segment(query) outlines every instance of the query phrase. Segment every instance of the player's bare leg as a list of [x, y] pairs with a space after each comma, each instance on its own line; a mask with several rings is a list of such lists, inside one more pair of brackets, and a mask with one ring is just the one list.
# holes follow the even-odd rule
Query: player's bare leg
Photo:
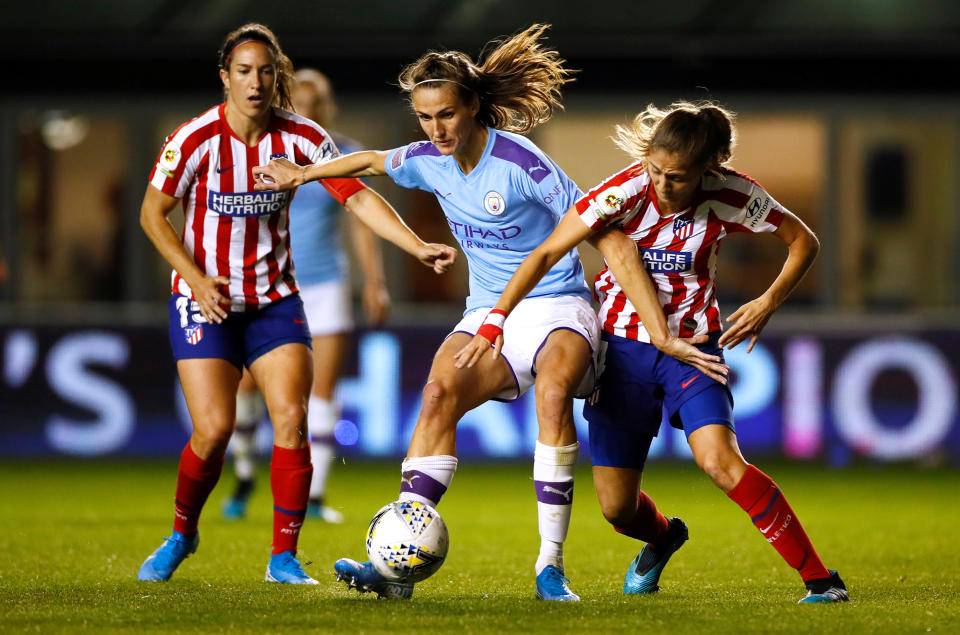
[[687, 526], [680, 518], [666, 518], [657, 508], [653, 501], [641, 488], [642, 471], [636, 469], [601, 466], [594, 466], [593, 471], [596, 493], [605, 519], [612, 524], [617, 532], [643, 542], [647, 543], [631, 563], [625, 575], [623, 590], [625, 594], [640, 594], [653, 593], [659, 590], [659, 580], [663, 570], [670, 558], [688, 538]]
[[148, 557], [138, 572], [138, 579], [145, 581], [167, 581], [183, 560], [196, 550], [199, 541], [198, 526], [200, 514], [208, 496], [218, 481], [222, 468], [224, 455], [234, 425], [236, 388], [240, 379], [240, 370], [223, 359], [185, 359], [176, 364], [193, 425], [193, 432], [181, 455], [175, 499], [175, 514], [173, 531], [163, 544]]
[[740, 452], [734, 432], [724, 425], [708, 425], [693, 431], [688, 438], [696, 462], [727, 495], [747, 512], [755, 526], [788, 564], [798, 571], [809, 592], [800, 602], [813, 603], [825, 603], [847, 601], [848, 594], [837, 572], [826, 569], [795, 513], [774, 481], [754, 466], [747, 463]]
[[250, 371], [261, 390], [274, 428], [274, 444], [271, 465], [271, 486], [274, 502], [274, 525], [272, 554], [266, 575], [268, 581], [298, 584], [317, 584], [316, 580], [305, 574], [295, 558], [299, 535], [305, 515], [312, 469], [307, 426], [307, 402], [312, 381], [312, 358], [308, 347], [299, 343], [288, 343], [273, 349], [257, 359], [250, 365]]
[[422, 392], [422, 405], [403, 466], [403, 479], [401, 485], [401, 499], [408, 498], [436, 506], [449, 486], [456, 469], [456, 426], [464, 414], [505, 390], [515, 387], [515, 382], [507, 364], [503, 359], [485, 355], [473, 368], [459, 369], [454, 365], [453, 354], [472, 338], [464, 333], [455, 333], [446, 339], [435, 354], [428, 378]]
[[571, 591], [564, 573], [563, 548], [570, 522], [576, 465], [579, 449], [572, 408], [573, 395], [591, 366], [591, 351], [587, 342], [581, 335], [566, 329], [559, 329], [550, 334], [535, 361], [536, 371], [535, 393], [539, 430], [534, 459], [534, 474], [538, 511], [538, 521], [541, 544], [535, 568], [537, 576], [537, 598], [558, 601], [577, 601], [580, 597]]
[[[423, 390], [423, 401], [416, 426], [402, 468], [400, 499], [421, 501], [435, 508], [452, 481], [457, 466], [456, 449], [456, 425], [464, 414], [505, 390], [516, 386], [515, 381], [505, 361], [485, 356], [471, 369], [459, 369], [454, 366], [453, 355], [472, 338], [464, 333], [455, 333], [446, 339], [435, 354], [429, 375]], [[362, 592], [373, 591], [381, 598], [409, 599], [413, 591], [413, 584], [388, 581], [369, 563], [342, 557], [333, 564], [339, 580], [346, 582], [348, 587]]]

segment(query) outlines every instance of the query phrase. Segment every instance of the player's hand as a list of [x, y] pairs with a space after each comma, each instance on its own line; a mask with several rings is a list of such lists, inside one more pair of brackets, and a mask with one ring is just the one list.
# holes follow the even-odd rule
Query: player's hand
[[727, 377], [730, 367], [723, 363], [719, 356], [707, 354], [697, 348], [692, 344], [705, 342], [709, 338], [704, 335], [690, 338], [680, 338], [671, 336], [665, 344], [660, 347], [661, 351], [684, 363], [688, 364], [696, 368], [709, 377], [723, 384], [727, 384]]
[[493, 342], [478, 334], [473, 337], [472, 340], [459, 351], [453, 355], [456, 368], [470, 368], [474, 366], [486, 352], [491, 351], [494, 359], [499, 356], [503, 345], [503, 338], [502, 334], [496, 336]]
[[201, 313], [208, 322], [222, 323], [228, 316], [228, 312], [222, 307], [231, 305], [231, 299], [220, 290], [229, 284], [229, 279], [223, 276], [209, 277], [204, 275], [201, 279], [191, 281], [187, 281], [193, 293], [194, 298], [200, 309]]
[[385, 320], [389, 311], [390, 297], [387, 289], [385, 285], [379, 282], [369, 282], [364, 286], [362, 298], [365, 313], [367, 317], [368, 326], [377, 327], [381, 325]]
[[440, 274], [446, 273], [455, 262], [457, 255], [457, 250], [445, 244], [433, 243], [424, 243], [415, 255], [421, 263], [433, 269], [435, 273]]
[[263, 190], [288, 190], [303, 184], [305, 168], [294, 163], [284, 158], [272, 159], [269, 164], [264, 166], [255, 166], [252, 170], [255, 180], [254, 189], [258, 191]]
[[474, 366], [484, 353], [492, 348], [493, 359], [496, 359], [500, 354], [503, 344], [503, 329], [506, 318], [505, 311], [495, 308], [490, 310], [478, 329], [476, 334], [471, 341], [453, 356], [456, 368], [469, 368]]
[[747, 353], [751, 352], [758, 339], [760, 334], [777, 307], [762, 295], [761, 297], [743, 305], [727, 318], [728, 328], [721, 336], [718, 342], [721, 347], [732, 349], [749, 336], [750, 342], [747, 349]]

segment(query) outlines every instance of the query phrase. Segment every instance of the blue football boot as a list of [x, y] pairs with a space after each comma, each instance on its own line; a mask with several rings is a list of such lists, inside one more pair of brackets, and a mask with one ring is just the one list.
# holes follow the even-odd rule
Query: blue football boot
[[222, 517], [229, 520], [236, 520], [243, 519], [246, 514], [248, 501], [255, 485], [254, 479], [239, 479], [233, 492], [229, 498], [224, 501], [222, 508]]
[[657, 592], [659, 588], [658, 583], [662, 572], [670, 557], [688, 540], [688, 528], [680, 518], [670, 518], [665, 543], [657, 549], [648, 543], [632, 562], [626, 573], [622, 591], [626, 594], [645, 594]]
[[334, 567], [337, 576], [337, 580], [346, 582], [348, 589], [357, 589], [360, 593], [375, 592], [380, 599], [409, 599], [413, 593], [414, 584], [398, 582], [389, 580], [377, 571], [371, 562], [367, 561], [362, 563], [348, 558], [341, 558], [335, 562]]
[[138, 571], [138, 581], [167, 581], [183, 560], [196, 551], [199, 541], [199, 533], [191, 536], [186, 536], [176, 531], [172, 531], [170, 537], [164, 537], [164, 543], [153, 552], [144, 562]]
[[849, 595], [841, 578], [836, 570], [829, 570], [830, 577], [810, 581], [805, 583], [808, 593], [797, 603], [832, 603], [845, 602], [849, 600]]
[[265, 581], [292, 584], [319, 585], [318, 581], [312, 578], [304, 572], [299, 562], [295, 556], [295, 551], [289, 550], [271, 556], [266, 572]]
[[549, 601], [572, 602], [580, 601], [580, 597], [569, 588], [570, 580], [564, 576], [563, 572], [554, 565], [548, 565], [536, 576], [536, 598]]
[[342, 513], [332, 507], [326, 506], [322, 500], [309, 500], [306, 513], [306, 517], [319, 519], [320, 521], [332, 524], [340, 524], [344, 522], [344, 518]]
[[247, 506], [247, 501], [233, 498], [229, 498], [224, 501], [222, 508], [222, 515], [224, 519], [233, 520], [243, 519], [245, 517]]

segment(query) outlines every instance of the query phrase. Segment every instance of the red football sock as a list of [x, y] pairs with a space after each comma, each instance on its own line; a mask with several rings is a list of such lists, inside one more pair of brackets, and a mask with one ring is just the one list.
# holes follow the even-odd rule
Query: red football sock
[[313, 467], [311, 463], [309, 446], [297, 449], [288, 449], [274, 446], [271, 467], [271, 485], [274, 503], [273, 555], [288, 551], [296, 551], [299, 534], [305, 516]]
[[221, 455], [204, 460], [196, 455], [188, 442], [181, 454], [175, 498], [175, 509], [174, 530], [185, 535], [192, 535], [196, 533], [200, 514], [206, 500], [218, 481], [225, 457]]
[[641, 491], [638, 496], [637, 511], [632, 520], [622, 526], [614, 525], [615, 531], [641, 541], [650, 543], [655, 547], [665, 539], [668, 529], [668, 519], [659, 512], [654, 502], [645, 492]]
[[798, 571], [804, 582], [815, 579], [829, 577], [829, 573], [812, 545], [799, 520], [776, 484], [765, 474], [754, 466], [750, 465], [741, 479], [727, 495], [749, 514], [754, 524], [789, 565]]

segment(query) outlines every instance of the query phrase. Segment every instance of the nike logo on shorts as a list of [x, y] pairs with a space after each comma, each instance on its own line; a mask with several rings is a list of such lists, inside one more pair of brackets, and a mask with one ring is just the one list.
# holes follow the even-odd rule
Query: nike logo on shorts
[[697, 379], [700, 375], [697, 375], [693, 377], [686, 381], [681, 383], [681, 388], [684, 389], [688, 387], [691, 383]]
[[303, 320], [301, 320], [297, 318], [294, 318], [293, 321], [297, 324], [303, 324], [306, 322]]

